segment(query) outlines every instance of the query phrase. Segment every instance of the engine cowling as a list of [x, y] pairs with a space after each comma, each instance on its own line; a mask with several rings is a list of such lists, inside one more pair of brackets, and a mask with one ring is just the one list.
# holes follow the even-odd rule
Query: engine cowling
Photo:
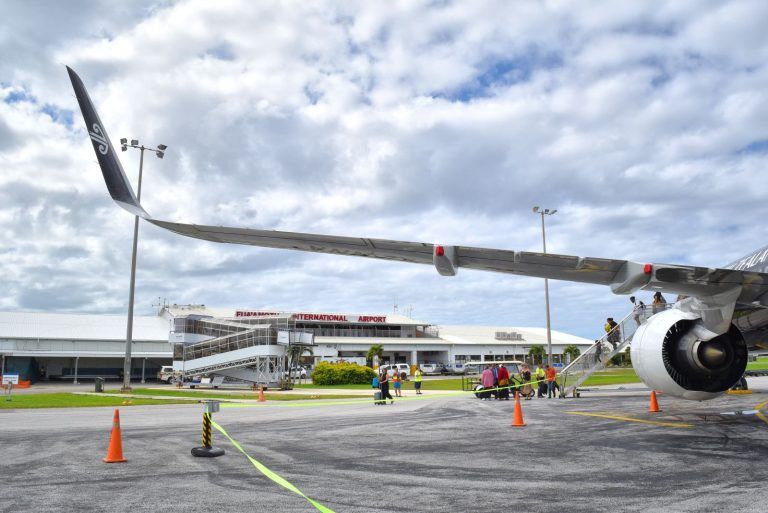
[[695, 400], [711, 399], [725, 392], [741, 378], [747, 365], [748, 353], [745, 341], [740, 331], [732, 324], [726, 333], [707, 339], [712, 333], [704, 329], [698, 316], [674, 308], [655, 315], [637, 329], [631, 343], [631, 355], [633, 366], [639, 377], [650, 387], [674, 396]]

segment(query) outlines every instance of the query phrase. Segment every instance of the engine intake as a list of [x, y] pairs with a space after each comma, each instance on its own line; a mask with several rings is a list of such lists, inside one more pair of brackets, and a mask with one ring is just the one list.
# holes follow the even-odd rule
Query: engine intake
[[668, 394], [689, 399], [710, 399], [726, 391], [742, 377], [748, 360], [748, 353], [742, 333], [732, 324], [727, 332], [713, 338], [706, 339], [708, 331], [700, 327], [701, 319], [692, 314], [673, 309], [655, 315], [637, 329], [631, 344], [632, 360], [636, 371], [643, 381], [655, 390], [662, 390]]

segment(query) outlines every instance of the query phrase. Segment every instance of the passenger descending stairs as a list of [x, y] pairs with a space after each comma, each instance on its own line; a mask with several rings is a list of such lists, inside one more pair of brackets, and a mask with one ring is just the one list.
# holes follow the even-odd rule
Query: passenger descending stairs
[[[633, 337], [638, 327], [634, 311], [632, 311], [623, 318], [612, 331], [607, 333], [560, 371], [561, 383], [561, 397], [576, 396], [579, 387], [594, 373], [605, 368], [606, 364], [615, 356], [624, 352], [630, 345]], [[642, 324], [646, 319], [646, 315], [650, 314], [651, 307], [645, 305], [645, 311], [638, 316]], [[655, 305], [656, 311], [672, 307], [672, 304]]]

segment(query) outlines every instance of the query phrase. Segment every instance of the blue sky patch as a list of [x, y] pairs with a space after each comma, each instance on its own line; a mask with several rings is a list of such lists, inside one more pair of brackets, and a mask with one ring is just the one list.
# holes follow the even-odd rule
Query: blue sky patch
[[234, 51], [231, 46], [227, 43], [222, 43], [218, 45], [207, 49], [205, 55], [213, 57], [220, 60], [229, 61], [233, 61], [236, 56]]
[[743, 147], [736, 152], [739, 154], [763, 153], [768, 152], [768, 139], [763, 139], [759, 140], [756, 140]]
[[13, 104], [22, 102], [26, 102], [37, 103], [36, 98], [23, 89], [15, 89], [10, 92], [3, 100], [6, 104]]
[[534, 50], [524, 55], [520, 55], [510, 58], [490, 61], [478, 66], [478, 75], [471, 81], [452, 91], [434, 94], [434, 96], [448, 99], [452, 101], [467, 102], [475, 98], [480, 98], [489, 96], [494, 88], [505, 87], [528, 81], [535, 71], [543, 69], [552, 69], [562, 65], [562, 57], [557, 53], [541, 54]]
[[41, 111], [49, 116], [54, 122], [66, 125], [66, 126], [71, 127], [73, 123], [73, 111], [64, 109], [60, 109], [52, 104], [46, 104], [42, 107]]

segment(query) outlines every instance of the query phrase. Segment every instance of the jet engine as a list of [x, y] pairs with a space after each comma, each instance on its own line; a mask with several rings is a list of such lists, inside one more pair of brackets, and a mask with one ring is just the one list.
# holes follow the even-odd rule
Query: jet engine
[[673, 396], [696, 400], [712, 399], [725, 392], [741, 378], [747, 366], [748, 353], [745, 341], [740, 331], [731, 323], [727, 332], [715, 336], [701, 324], [701, 320], [697, 315], [676, 309], [670, 309], [655, 315], [637, 329], [631, 343], [631, 357], [634, 369], [645, 384], [655, 390], [659, 390]]

